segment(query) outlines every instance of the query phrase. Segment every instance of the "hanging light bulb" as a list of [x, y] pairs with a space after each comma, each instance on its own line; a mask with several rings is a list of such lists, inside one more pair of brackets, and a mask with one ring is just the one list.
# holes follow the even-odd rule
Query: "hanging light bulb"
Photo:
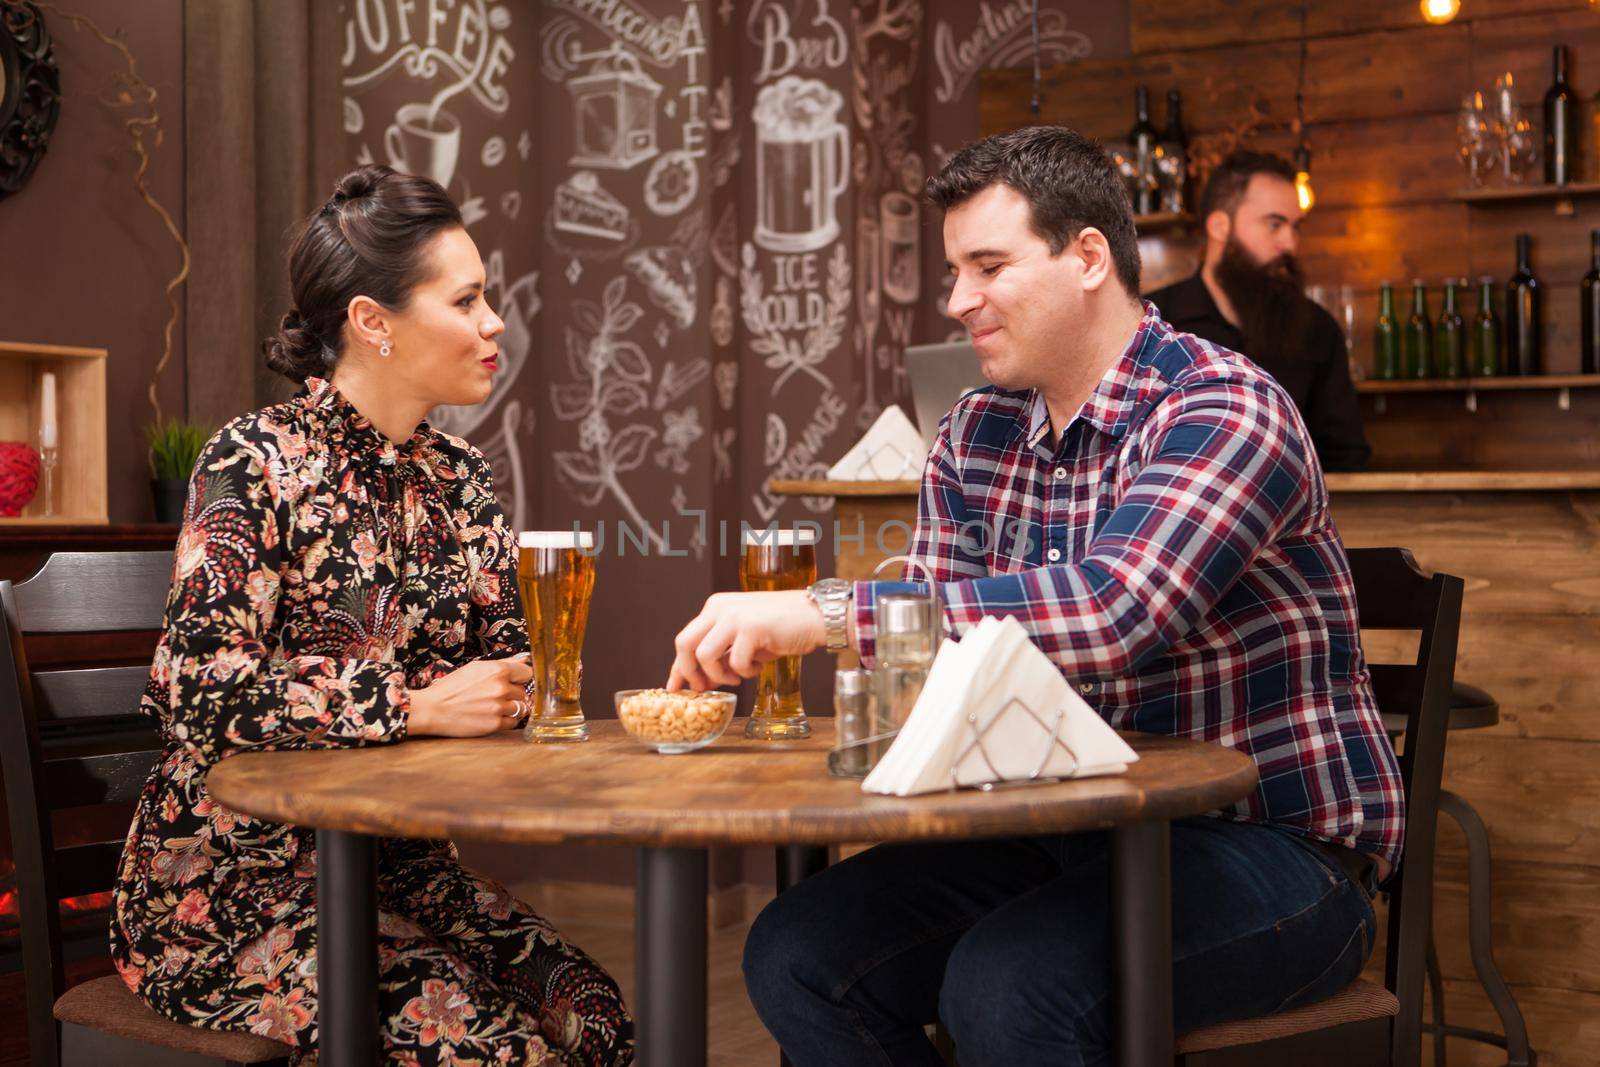
[[1430, 24], [1441, 25], [1448, 23], [1456, 17], [1460, 10], [1460, 0], [1420, 0], [1420, 7], [1423, 18]]
[[1310, 149], [1303, 144], [1294, 151], [1294, 167], [1296, 172], [1294, 184], [1299, 206], [1302, 212], [1309, 212], [1316, 202], [1310, 175]]

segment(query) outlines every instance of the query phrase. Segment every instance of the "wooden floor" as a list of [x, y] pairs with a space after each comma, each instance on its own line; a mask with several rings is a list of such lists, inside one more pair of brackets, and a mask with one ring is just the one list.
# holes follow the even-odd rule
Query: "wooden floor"
[[[761, 1024], [745, 992], [740, 965], [748, 920], [711, 930], [709, 950], [709, 991], [708, 1067], [777, 1067], [779, 1056], [777, 1045]], [[558, 902], [540, 908], [566, 936], [596, 958], [617, 979], [631, 1008], [635, 1003], [633, 925], [630, 918], [609, 918], [590, 909], [564, 908]], [[628, 913], [612, 911], [618, 917]]]

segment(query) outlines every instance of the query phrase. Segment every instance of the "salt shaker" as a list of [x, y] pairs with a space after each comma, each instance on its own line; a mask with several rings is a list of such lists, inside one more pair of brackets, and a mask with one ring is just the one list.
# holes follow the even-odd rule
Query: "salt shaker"
[[828, 754], [829, 771], [835, 776], [857, 778], [864, 777], [872, 768], [866, 743], [872, 734], [874, 721], [873, 704], [872, 672], [864, 669], [842, 669], [835, 672], [834, 706], [835, 712], [836, 745]]

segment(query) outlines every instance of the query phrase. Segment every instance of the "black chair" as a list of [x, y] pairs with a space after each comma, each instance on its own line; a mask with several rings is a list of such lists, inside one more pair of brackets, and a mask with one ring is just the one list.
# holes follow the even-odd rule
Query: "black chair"
[[1186, 1067], [1259, 1067], [1293, 1064], [1299, 1067], [1412, 1066], [1420, 1061], [1423, 988], [1430, 946], [1436, 825], [1464, 585], [1460, 578], [1443, 574], [1423, 575], [1408, 552], [1398, 548], [1348, 550], [1363, 630], [1421, 631], [1415, 663], [1370, 665], [1379, 709], [1403, 722], [1404, 745], [1400, 760], [1408, 809], [1403, 864], [1390, 883], [1384, 985], [1360, 979], [1339, 994], [1313, 1005], [1268, 1016], [1202, 1028], [1178, 1039], [1178, 1061]]
[[146, 1006], [114, 975], [66, 987], [59, 901], [112, 888], [123, 838], [56, 848], [52, 826], [53, 811], [134, 801], [160, 753], [158, 737], [136, 710], [150, 665], [28, 671], [22, 635], [154, 631], [160, 628], [173, 565], [171, 551], [113, 553], [56, 553], [25, 582], [0, 581], [0, 753], [15, 857], [30, 1053], [33, 1067], [82, 1064], [97, 1067], [198, 1067], [202, 1065], [286, 1063], [288, 1047], [255, 1035], [204, 1030], [167, 1020]]

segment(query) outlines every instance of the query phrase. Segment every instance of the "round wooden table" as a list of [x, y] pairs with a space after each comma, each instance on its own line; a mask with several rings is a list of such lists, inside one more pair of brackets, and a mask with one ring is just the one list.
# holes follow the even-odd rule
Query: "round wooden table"
[[514, 733], [469, 740], [424, 739], [358, 749], [239, 754], [214, 767], [207, 780], [212, 797], [238, 812], [318, 828], [320, 1030], [324, 1063], [332, 1067], [377, 1063], [375, 836], [434, 837], [514, 843], [586, 842], [638, 847], [636, 1020], [641, 1060], [657, 1067], [705, 1063], [707, 850], [714, 846], [774, 845], [790, 860], [779, 886], [815, 868], [819, 849], [834, 843], [931, 841], [1106, 830], [1112, 835], [1113, 942], [1120, 1064], [1169, 1067], [1173, 1059], [1169, 821], [1223, 807], [1249, 793], [1258, 781], [1254, 763], [1243, 754], [1217, 746], [1152, 735], [1125, 735], [1142, 758], [1124, 775], [982, 792], [965, 790], [903, 799], [862, 794], [859, 781], [829, 777], [824, 757], [833, 740], [833, 720], [821, 717], [806, 740], [775, 742], [747, 741], [738, 719], [718, 743], [692, 754], [661, 757], [630, 740], [614, 720], [595, 721], [587, 743], [534, 745]]

